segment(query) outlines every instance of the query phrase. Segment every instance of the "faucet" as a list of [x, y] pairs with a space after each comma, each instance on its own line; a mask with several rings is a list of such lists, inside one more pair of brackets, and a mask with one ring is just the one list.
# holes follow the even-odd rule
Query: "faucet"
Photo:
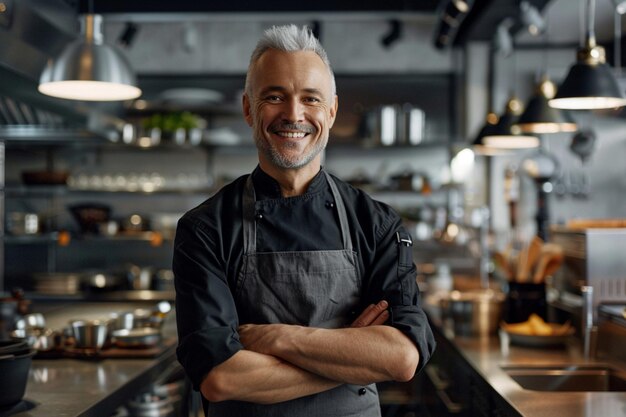
[[595, 330], [594, 325], [593, 286], [581, 286], [582, 297], [583, 299], [582, 310], [581, 331], [583, 339], [583, 350], [584, 358], [587, 360], [591, 359], [593, 355], [592, 349], [594, 333]]

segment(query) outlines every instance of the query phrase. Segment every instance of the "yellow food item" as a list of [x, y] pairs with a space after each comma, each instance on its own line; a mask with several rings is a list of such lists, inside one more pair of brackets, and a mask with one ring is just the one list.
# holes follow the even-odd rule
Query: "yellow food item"
[[526, 322], [511, 324], [503, 323], [503, 327], [507, 332], [526, 335], [546, 336], [565, 335], [570, 331], [570, 326], [569, 322], [562, 324], [553, 324], [547, 323], [539, 316], [535, 314], [531, 314]]

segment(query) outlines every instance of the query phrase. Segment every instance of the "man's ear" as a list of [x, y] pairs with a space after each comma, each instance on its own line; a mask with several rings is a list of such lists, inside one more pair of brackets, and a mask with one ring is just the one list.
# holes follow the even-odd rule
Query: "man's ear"
[[329, 129], [332, 128], [336, 118], [338, 107], [338, 97], [336, 94], [334, 97], [333, 103], [330, 108], [329, 111], [330, 121], [329, 125]]
[[253, 122], [251, 112], [250, 106], [251, 106], [250, 100], [247, 94], [242, 95], [242, 105], [244, 117], [246, 121], [249, 126], [252, 126]]

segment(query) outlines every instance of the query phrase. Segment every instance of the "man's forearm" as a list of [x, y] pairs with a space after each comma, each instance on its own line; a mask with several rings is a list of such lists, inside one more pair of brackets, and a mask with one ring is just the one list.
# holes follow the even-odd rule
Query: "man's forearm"
[[325, 391], [341, 384], [307, 371], [278, 358], [263, 354], [242, 349], [226, 361], [213, 369], [201, 383], [201, 392], [206, 399], [212, 402], [228, 400], [237, 400], [268, 404], [281, 402]]
[[281, 358], [299, 367], [329, 379], [348, 383], [361, 384], [391, 380], [407, 381], [412, 377], [419, 361], [419, 354], [414, 344], [398, 330], [389, 326], [372, 326], [359, 328], [325, 329], [276, 324], [278, 325], [242, 326], [240, 330], [241, 339], [246, 348]]

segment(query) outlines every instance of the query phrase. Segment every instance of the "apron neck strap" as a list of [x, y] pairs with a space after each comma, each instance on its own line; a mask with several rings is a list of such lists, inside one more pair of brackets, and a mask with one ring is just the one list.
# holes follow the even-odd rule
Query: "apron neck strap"
[[[249, 175], [244, 186], [243, 197], [243, 212], [244, 254], [251, 254], [256, 253], [256, 224], [255, 220], [256, 212], [255, 205], [256, 197], [252, 179], [252, 175]], [[344, 249], [349, 250], [353, 250], [352, 240], [350, 235], [345, 206], [342, 198], [338, 190], [335, 182], [327, 172], [323, 171], [326, 179], [330, 187], [335, 203], [337, 209], [342, 237], [342, 241]]]

